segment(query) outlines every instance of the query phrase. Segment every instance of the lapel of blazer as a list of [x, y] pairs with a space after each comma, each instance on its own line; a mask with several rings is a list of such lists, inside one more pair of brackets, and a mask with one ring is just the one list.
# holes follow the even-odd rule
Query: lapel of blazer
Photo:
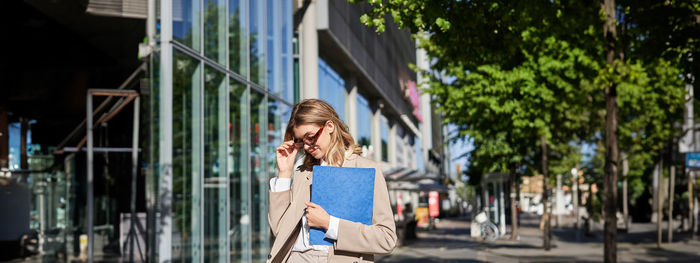
[[[294, 231], [301, 222], [300, 220], [305, 206], [305, 202], [308, 201], [310, 196], [309, 187], [311, 183], [311, 171], [298, 171], [293, 174], [291, 192], [291, 203], [289, 209], [289, 214], [284, 216], [282, 223], [284, 228], [276, 239], [279, 240], [284, 240], [284, 242], [278, 243], [276, 241], [271, 249], [271, 254], [275, 254], [275, 258], [267, 262], [280, 262], [285, 260], [290, 252], [294, 242], [296, 242], [296, 236], [292, 237], [292, 234], [299, 233]], [[289, 246], [289, 251], [279, 251], [289, 243], [293, 244]], [[276, 255], [280, 252], [287, 253], [284, 255]]]

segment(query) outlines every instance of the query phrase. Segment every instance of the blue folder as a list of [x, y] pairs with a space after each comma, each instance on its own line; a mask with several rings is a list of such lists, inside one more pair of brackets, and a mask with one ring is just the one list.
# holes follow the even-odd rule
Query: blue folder
[[[328, 214], [339, 218], [368, 225], [372, 225], [373, 200], [374, 194], [375, 168], [354, 168], [323, 166], [313, 166], [313, 177], [311, 191], [311, 202], [319, 205], [325, 209]], [[318, 229], [310, 228], [310, 245], [333, 245], [333, 240], [325, 239], [325, 231]]]

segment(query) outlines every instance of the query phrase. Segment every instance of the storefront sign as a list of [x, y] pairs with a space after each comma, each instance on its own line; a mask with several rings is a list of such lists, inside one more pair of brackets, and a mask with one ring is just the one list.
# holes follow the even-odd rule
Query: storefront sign
[[428, 207], [418, 207], [416, 210], [415, 217], [417, 224], [418, 227], [423, 227], [428, 225], [429, 223]]
[[439, 195], [437, 191], [433, 191], [429, 192], [429, 214], [431, 218], [435, 218], [439, 216]]
[[402, 195], [401, 193], [397, 193], [397, 199], [396, 203], [397, 209], [396, 209], [398, 217], [398, 220], [401, 221], [403, 220], [403, 206]]
[[700, 152], [688, 152], [690, 153], [686, 153], [686, 168], [696, 169], [700, 169]]
[[413, 115], [417, 118], [419, 122], [423, 123], [422, 117], [420, 113], [420, 96], [418, 90], [417, 92], [416, 83], [413, 81], [408, 80], [406, 85], [407, 89], [408, 97], [410, 102], [413, 107]]

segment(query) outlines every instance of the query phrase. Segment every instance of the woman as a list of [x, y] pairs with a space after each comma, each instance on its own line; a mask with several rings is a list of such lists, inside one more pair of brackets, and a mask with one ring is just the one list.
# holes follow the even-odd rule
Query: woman
[[[270, 181], [270, 200], [268, 217], [275, 240], [268, 256], [268, 262], [373, 262], [375, 254], [391, 253], [396, 244], [395, 226], [386, 184], [379, 165], [373, 161], [359, 156], [361, 149], [354, 141], [347, 128], [330, 105], [320, 100], [311, 99], [300, 102], [293, 108], [284, 138], [285, 142], [277, 148], [276, 156], [278, 169], [278, 176]], [[374, 200], [373, 207], [372, 225], [365, 225], [334, 217], [328, 214], [323, 207], [310, 202], [313, 165], [323, 165], [366, 168], [375, 168]], [[310, 227], [326, 230], [325, 237], [336, 241], [333, 246], [309, 245], [309, 231]]]

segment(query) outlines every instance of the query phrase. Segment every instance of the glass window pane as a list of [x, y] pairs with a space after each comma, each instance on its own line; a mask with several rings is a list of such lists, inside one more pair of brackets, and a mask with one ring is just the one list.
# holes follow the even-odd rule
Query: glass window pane
[[399, 166], [404, 167], [406, 166], [404, 154], [405, 154], [404, 147], [404, 131], [402, 126], [397, 124], [395, 124], [396, 130], [395, 144], [395, 148], [396, 164]]
[[267, 89], [273, 94], [277, 95], [291, 103], [294, 99], [294, 90], [291, 82], [292, 66], [292, 56], [291, 52], [292, 38], [291, 33], [292, 13], [293, 11], [291, 5], [293, 1], [286, 1], [266, 0], [266, 51], [265, 55], [267, 59]]
[[293, 43], [293, 73], [292, 78], [293, 76], [293, 93], [294, 98], [293, 102], [297, 104], [300, 100], [300, 70], [299, 49], [299, 38], [298, 34], [294, 34]]
[[201, 138], [200, 125], [200, 108], [201, 67], [198, 61], [186, 55], [175, 50], [173, 62], [173, 135], [173, 213], [172, 254], [174, 262], [186, 262], [197, 261], [201, 258], [200, 249], [200, 206], [200, 179], [201, 151], [199, 147]]
[[388, 144], [389, 130], [388, 121], [384, 115], [381, 115], [380, 122], [380, 126], [381, 148], [381, 160], [385, 162], [388, 162], [388, 149], [389, 145]]
[[200, 37], [201, 33], [200, 22], [201, 15], [200, 8], [201, 0], [173, 0], [173, 39], [195, 50], [200, 51]]
[[341, 119], [345, 120], [344, 116], [345, 106], [345, 83], [343, 79], [328, 65], [323, 60], [319, 58], [319, 98], [330, 104], [338, 114]]
[[270, 176], [274, 176], [276, 175], [275, 171], [277, 170], [275, 160], [276, 162], [276, 148], [283, 143], [285, 129], [290, 117], [292, 108], [286, 104], [270, 99], [268, 103], [268, 122], [269, 120], [268, 129], [268, 171], [270, 171]]
[[266, 127], [265, 96], [251, 90], [250, 107], [251, 107], [250, 126], [250, 130], [251, 140], [250, 144], [251, 180], [251, 203], [252, 209], [251, 214], [252, 234], [252, 254], [253, 262], [265, 262], [267, 258], [268, 244], [270, 239], [267, 218], [268, 190], [269, 186], [265, 163], [265, 147], [267, 142], [265, 133]]
[[278, 41], [281, 41], [281, 62], [282, 66], [281, 81], [282, 96], [281, 97], [289, 102], [294, 102], [293, 69], [293, 47], [292, 49], [293, 41], [292, 31], [293, 23], [293, 12], [292, 1], [281, 1], [280, 17], [282, 18], [281, 23], [282, 23], [281, 30], [281, 36]]
[[271, 93], [279, 95], [280, 91], [280, 75], [281, 71], [279, 68], [281, 65], [281, 44], [282, 40], [279, 38], [280, 20], [278, 12], [280, 6], [275, 4], [276, 1], [272, 0], [267, 0], [265, 9], [266, 19], [266, 28], [265, 32], [266, 46], [266, 52], [267, 80], [266, 82], [267, 88]]
[[203, 164], [204, 184], [204, 262], [226, 262], [227, 216], [226, 212], [227, 190], [226, 176], [224, 172], [226, 153], [226, 133], [227, 123], [225, 116], [227, 95], [224, 74], [212, 68], [207, 66], [204, 73], [205, 84], [204, 89], [204, 119], [204, 145], [204, 160]]
[[258, 84], [265, 87], [266, 70], [264, 53], [265, 51], [265, 16], [264, 1], [254, 0], [249, 0], [249, 39], [249, 49], [250, 59], [249, 63], [250, 73], [250, 81]]
[[416, 164], [416, 168], [418, 171], [425, 172], [425, 161], [422, 148], [422, 143], [420, 138], [416, 137], [415, 138], [415, 142], [414, 144], [416, 157], [415, 155]]
[[230, 205], [231, 221], [230, 226], [231, 250], [231, 262], [248, 262], [250, 247], [250, 238], [249, 179], [248, 146], [249, 141], [248, 132], [248, 111], [246, 90], [246, 86], [239, 83], [231, 79], [229, 102], [230, 122], [228, 126], [230, 135], [229, 142], [229, 153], [228, 160], [230, 188]]
[[248, 51], [247, 47], [246, 24], [247, 19], [246, 14], [245, 0], [229, 0], [229, 59], [229, 66], [232, 71], [237, 73], [243, 77], [247, 77], [247, 58]]
[[[362, 146], [363, 152], [363, 156], [367, 156], [369, 153], [371, 142], [371, 125], [368, 123], [372, 116], [371, 109], [367, 100], [361, 95], [357, 93], [357, 120], [360, 120], [357, 125], [356, 143]], [[368, 121], [361, 121], [366, 120]]]
[[204, 55], [222, 65], [226, 64], [226, 4], [226, 0], [204, 0]]

